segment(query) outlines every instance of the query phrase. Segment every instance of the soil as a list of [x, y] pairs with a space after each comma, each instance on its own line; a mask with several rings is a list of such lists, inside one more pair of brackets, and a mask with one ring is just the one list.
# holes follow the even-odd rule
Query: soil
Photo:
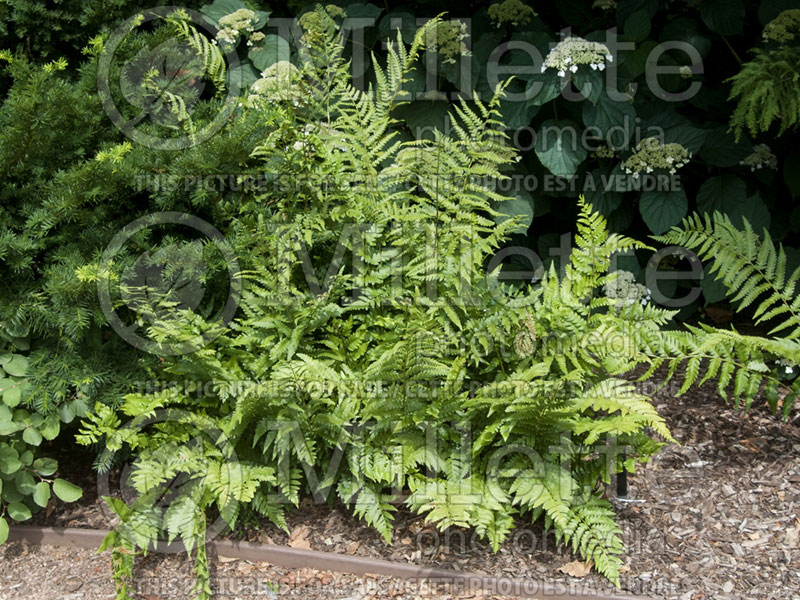
[[[288, 516], [290, 535], [268, 524], [244, 531], [243, 539], [510, 577], [528, 578], [563, 585], [576, 592], [627, 592], [655, 599], [684, 600], [763, 599], [800, 600], [800, 415], [796, 409], [787, 423], [756, 407], [745, 413], [728, 406], [705, 387], [689, 396], [675, 398], [668, 388], [656, 394], [655, 403], [680, 445], [666, 446], [654, 460], [629, 480], [628, 502], [615, 501], [628, 548], [619, 591], [594, 572], [584, 575], [581, 562], [539, 527], [522, 523], [496, 555], [485, 543], [460, 530], [439, 534], [409, 512], [398, 512], [393, 545], [389, 547], [378, 534], [340, 509], [307, 502]], [[214, 557], [214, 580], [219, 600], [281, 598], [338, 600], [444, 598], [503, 598], [498, 594], [453, 590], [408, 583], [381, 576], [353, 576]], [[43, 598], [98, 599], [114, 597], [109, 554], [71, 548], [42, 547], [16, 542], [0, 546], [0, 600], [30, 600]], [[135, 586], [143, 600], [176, 600], [191, 597], [191, 561], [184, 555], [150, 555], [138, 561]], [[106, 528], [111, 522], [93, 490], [94, 482], [85, 481], [86, 496], [78, 505], [59, 505], [48, 515], [36, 515], [41, 525]]]

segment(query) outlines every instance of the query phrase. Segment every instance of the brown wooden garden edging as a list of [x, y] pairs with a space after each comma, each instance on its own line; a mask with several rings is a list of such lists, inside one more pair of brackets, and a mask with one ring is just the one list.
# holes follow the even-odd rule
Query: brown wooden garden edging
[[[331, 571], [359, 575], [367, 574], [384, 575], [406, 580], [426, 581], [450, 584], [458, 588], [476, 590], [480, 589], [503, 595], [554, 600], [649, 600], [640, 596], [571, 591], [566, 585], [550, 584], [529, 579], [501, 578], [485, 575], [432, 568], [371, 558], [232, 540], [210, 540], [209, 551], [220, 556], [268, 563], [288, 568], [311, 568], [322, 571]], [[92, 549], [99, 547], [109, 530], [72, 528], [15, 526], [10, 528], [8, 541], [23, 540], [36, 545], [71, 546]], [[154, 551], [176, 550], [182, 546], [178, 541], [168, 546], [162, 541]]]

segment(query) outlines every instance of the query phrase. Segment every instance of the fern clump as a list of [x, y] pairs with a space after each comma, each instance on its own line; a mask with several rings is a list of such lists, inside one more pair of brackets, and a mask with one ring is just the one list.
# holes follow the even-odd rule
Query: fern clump
[[732, 83], [729, 100], [737, 100], [737, 105], [729, 123], [738, 141], [746, 128], [754, 136], [761, 132], [767, 132], [773, 123], [779, 123], [778, 136], [795, 128], [800, 122], [800, 48], [798, 34], [800, 30], [800, 11], [794, 9], [783, 12], [766, 26], [763, 33], [765, 41], [779, 44], [777, 48], [770, 47], [753, 49], [754, 59], [743, 64], [740, 72], [728, 79]]
[[[304, 100], [279, 95], [246, 109], [268, 124], [249, 157], [278, 179], [291, 179], [292, 186], [261, 189], [243, 202], [229, 204], [230, 234], [249, 265], [238, 319], [213, 344], [185, 357], [164, 360], [159, 376], [178, 385], [168, 393], [127, 395], [120, 409], [127, 415], [146, 415], [160, 409], [203, 415], [231, 446], [244, 477], [233, 482], [209, 481], [208, 466], [225, 456], [209, 447], [207, 462], [183, 461], [181, 473], [203, 491], [176, 528], [168, 513], [114, 505], [125, 524], [111, 541], [125, 552], [143, 550], [160, 532], [202, 546], [202, 516], [214, 507], [221, 512], [231, 497], [237, 509], [225, 513], [232, 528], [245, 512], [260, 514], [285, 528], [284, 511], [307, 495], [318, 501], [342, 501], [391, 542], [394, 513], [403, 505], [440, 527], [472, 527], [497, 550], [513, 529], [516, 514], [543, 520], [556, 536], [617, 584], [624, 550], [620, 530], [602, 484], [615, 472], [633, 470], [672, 438], [662, 418], [626, 375], [665, 351], [660, 329], [674, 313], [652, 306], [642, 294], [634, 304], [604, 294], [621, 275], [608, 272], [614, 255], [645, 246], [608, 230], [605, 219], [581, 200], [575, 248], [561, 274], [552, 265], [537, 286], [521, 289], [505, 285], [485, 266], [518, 224], [513, 217], [496, 223], [497, 207], [507, 198], [495, 191], [504, 167], [516, 162], [499, 113], [502, 84], [488, 103], [463, 101], [452, 109], [452, 137], [436, 131], [432, 140], [400, 141], [393, 111], [403, 100], [402, 87], [437, 20], [420, 29], [409, 49], [397, 37], [383, 66], [376, 64], [375, 85], [364, 92], [351, 86], [334, 15], [321, 8], [305, 18], [303, 61], [293, 79]], [[114, 412], [100, 406], [85, 422], [81, 442], [101, 442], [113, 454], [127, 445], [139, 450], [134, 477], [142, 498], [154, 493], [174, 472], [174, 457], [159, 451], [168, 431], [144, 429], [132, 437], [121, 434]], [[150, 330], [160, 343], [189, 335], [177, 319], [155, 323]], [[213, 391], [210, 397], [185, 393], [192, 386]], [[198, 574], [202, 582], [206, 563], [198, 556]], [[144, 531], [126, 524], [146, 521]], [[626, 448], [626, 458], [609, 448]]]
[[[631, 377], [643, 366], [648, 376], [665, 363], [671, 376], [684, 372], [683, 392], [702, 378], [717, 377], [722, 390], [732, 382], [736, 398], [752, 399], [769, 376], [768, 358], [796, 342], [754, 339], [709, 328], [666, 331], [674, 312], [651, 305], [648, 291], [611, 267], [616, 256], [647, 246], [608, 230], [607, 220], [581, 199], [574, 248], [560, 271], [552, 264], [535, 284], [509, 287], [488, 265], [520, 224], [500, 211], [509, 199], [496, 190], [518, 157], [508, 141], [500, 111], [505, 84], [499, 85], [489, 100], [462, 101], [451, 109], [451, 136], [436, 130], [430, 139], [405, 141], [396, 115], [415, 64], [442, 22], [431, 20], [406, 48], [400, 31], [384, 62], [375, 61], [373, 84], [364, 91], [351, 84], [336, 8], [320, 8], [304, 16], [300, 62], [269, 67], [225, 125], [201, 147], [159, 150], [103, 137], [83, 143], [88, 160], [52, 176], [61, 193], [40, 204], [31, 197], [4, 215], [4, 227], [20, 230], [23, 222], [76, 244], [65, 214], [86, 223], [86, 188], [94, 199], [118, 198], [124, 212], [144, 212], [143, 194], [160, 208], [198, 211], [222, 229], [239, 259], [246, 282], [236, 318], [208, 345], [184, 356], [132, 363], [167, 387], [155, 393], [137, 392], [96, 403], [83, 422], [78, 441], [102, 448], [97, 466], [105, 472], [126, 453], [132, 454], [131, 486], [138, 499], [108, 499], [121, 524], [106, 542], [113, 551], [120, 599], [128, 596], [134, 557], [158, 538], [181, 539], [195, 555], [199, 597], [211, 594], [204, 538], [258, 514], [285, 528], [285, 511], [305, 498], [345, 504], [392, 542], [394, 514], [403, 505], [441, 528], [472, 527], [498, 550], [519, 518], [541, 519], [563, 542], [617, 584], [625, 549], [604, 486], [615, 472], [633, 471], [672, 439], [665, 423]], [[78, 361], [99, 318], [95, 304], [81, 304], [105, 270], [129, 266], [137, 257], [123, 253], [118, 266], [100, 264], [97, 247], [65, 245], [46, 281], [70, 280], [74, 286], [31, 304], [4, 299], [14, 322], [31, 322], [45, 336], [64, 327], [66, 351], [54, 362], [40, 349], [38, 369], [59, 373], [65, 361]], [[228, 190], [130, 186], [143, 171], [181, 178], [207, 169], [209, 155], [220, 172], [269, 173], [269, 185]], [[187, 319], [163, 318], [159, 310], [147, 312], [147, 333], [159, 348], [218, 326], [186, 307]], [[42, 241], [31, 237], [2, 247], [25, 289], [33, 289], [31, 255]], [[191, 135], [209, 123], [217, 100], [188, 97], [197, 110], [174, 126]], [[144, 236], [136, 242], [151, 249], [152, 260], [201, 246]], [[21, 82], [13, 94], [26, 95], [55, 76], [19, 64]], [[779, 280], [781, 260], [751, 241], [769, 277]], [[104, 384], [101, 370], [74, 401], [84, 411]], [[95, 235], [110, 239], [123, 218], [111, 212]], [[198, 45], [193, 52], [199, 69], [213, 72], [214, 58]], [[160, 291], [147, 286], [128, 296], [132, 310]], [[26, 143], [26, 133], [14, 126], [3, 133], [13, 148]], [[51, 147], [37, 143], [28, 146], [46, 170]], [[17, 183], [22, 179], [9, 149], [2, 163]], [[130, 42], [134, 49], [163, 33], [158, 29]], [[166, 504], [160, 501], [163, 486], [180, 480]], [[182, 113], [178, 100], [164, 96], [167, 113]], [[49, 92], [77, 95], [77, 88], [65, 83]], [[776, 302], [763, 308], [765, 319], [781, 315]], [[26, 117], [8, 107], [1, 118]], [[755, 288], [741, 285], [746, 302]]]

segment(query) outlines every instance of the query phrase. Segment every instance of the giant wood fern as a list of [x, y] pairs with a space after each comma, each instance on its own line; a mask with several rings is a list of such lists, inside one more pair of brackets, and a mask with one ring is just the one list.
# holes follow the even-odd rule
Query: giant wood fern
[[[432, 140], [401, 142], [394, 127], [393, 110], [404, 98], [399, 92], [433, 22], [423, 29], [407, 51], [398, 39], [373, 89], [357, 90], [343, 75], [342, 40], [325, 8], [304, 17], [304, 63], [293, 82], [308, 92], [301, 103], [278, 96], [254, 110], [268, 125], [248, 158], [273, 174], [292, 177], [292, 188], [258, 190], [233, 218], [234, 244], [248, 254], [247, 283], [237, 320], [212, 345], [182, 359], [166, 359], [160, 375], [180, 383], [193, 378], [212, 395], [198, 398], [179, 390], [164, 394], [128, 396], [121, 410], [133, 416], [168, 407], [204, 415], [231, 443], [241, 469], [223, 478], [219, 451], [209, 449], [212, 467], [190, 461], [181, 467], [200, 491], [198, 510], [223, 509], [232, 498], [238, 510], [224, 513], [232, 527], [243, 512], [258, 513], [285, 528], [284, 510], [306, 498], [344, 503], [391, 542], [393, 514], [403, 504], [439, 527], [472, 527], [498, 550], [513, 528], [516, 515], [543, 520], [563, 542], [618, 584], [623, 550], [620, 533], [602, 485], [615, 471], [632, 470], [672, 437], [649, 400], [624, 378], [638, 366], [657, 366], [661, 360], [690, 361], [709, 354], [727, 359], [715, 345], [694, 346], [679, 335], [661, 331], [673, 312], [637, 302], [624, 307], [602, 293], [620, 274], [607, 272], [615, 254], [643, 247], [633, 239], [609, 233], [605, 219], [581, 200], [574, 249], [562, 274], [552, 266], [537, 285], [522, 290], [505, 285], [485, 267], [516, 225], [513, 218], [495, 225], [496, 205], [506, 199], [493, 184], [514, 160], [498, 112], [503, 85], [489, 102], [463, 102], [453, 109], [453, 136], [436, 133]], [[142, 493], [155, 489], [177, 469], [172, 458], [156, 452], [161, 433], [144, 433], [132, 440], [142, 449], [145, 478], [138, 479]], [[147, 513], [145, 535], [126, 537], [127, 548], [142, 547], [160, 531], [195, 540], [204, 529], [177, 509], [159, 519]], [[126, 443], [109, 411], [101, 407], [87, 422], [84, 441], [113, 440], [112, 451]], [[157, 339], [181, 338], [183, 325], [173, 319], [150, 328]], [[627, 448], [627, 459], [606, 449], [610, 443]], [[205, 594], [203, 557], [199, 555], [200, 595]]]

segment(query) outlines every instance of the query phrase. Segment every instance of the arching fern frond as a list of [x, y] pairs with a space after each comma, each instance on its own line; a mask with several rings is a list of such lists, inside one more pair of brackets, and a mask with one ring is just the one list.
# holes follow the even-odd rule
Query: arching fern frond
[[800, 296], [798, 286], [800, 279], [800, 266], [790, 273], [787, 269], [787, 257], [782, 245], [776, 246], [766, 230], [759, 237], [748, 222], [744, 219], [744, 230], [738, 229], [727, 215], [716, 212], [712, 215], [692, 215], [684, 219], [680, 226], [674, 227], [664, 235], [654, 238], [664, 243], [681, 246], [693, 250], [703, 259], [709, 261], [709, 271], [724, 285], [732, 300], [741, 310], [756, 303], [754, 315], [757, 323], [767, 322], [780, 317], [781, 322], [771, 330], [770, 334], [781, 333], [789, 340], [800, 338]]
[[570, 261], [566, 268], [567, 279], [572, 282], [574, 295], [580, 299], [589, 294], [600, 284], [601, 277], [605, 276], [610, 266], [612, 255], [637, 248], [648, 248], [645, 244], [624, 236], [609, 233], [605, 217], [594, 211], [593, 206], [585, 201], [582, 195], [577, 202], [580, 209], [575, 240], [575, 247], [570, 256]]
[[217, 45], [212, 44], [210, 40], [199, 32], [188, 20], [188, 15], [183, 10], [177, 10], [166, 19], [172, 26], [178, 36], [184, 40], [197, 55], [202, 58], [205, 73], [214, 84], [216, 97], [221, 97], [225, 90], [226, 72], [225, 58]]

